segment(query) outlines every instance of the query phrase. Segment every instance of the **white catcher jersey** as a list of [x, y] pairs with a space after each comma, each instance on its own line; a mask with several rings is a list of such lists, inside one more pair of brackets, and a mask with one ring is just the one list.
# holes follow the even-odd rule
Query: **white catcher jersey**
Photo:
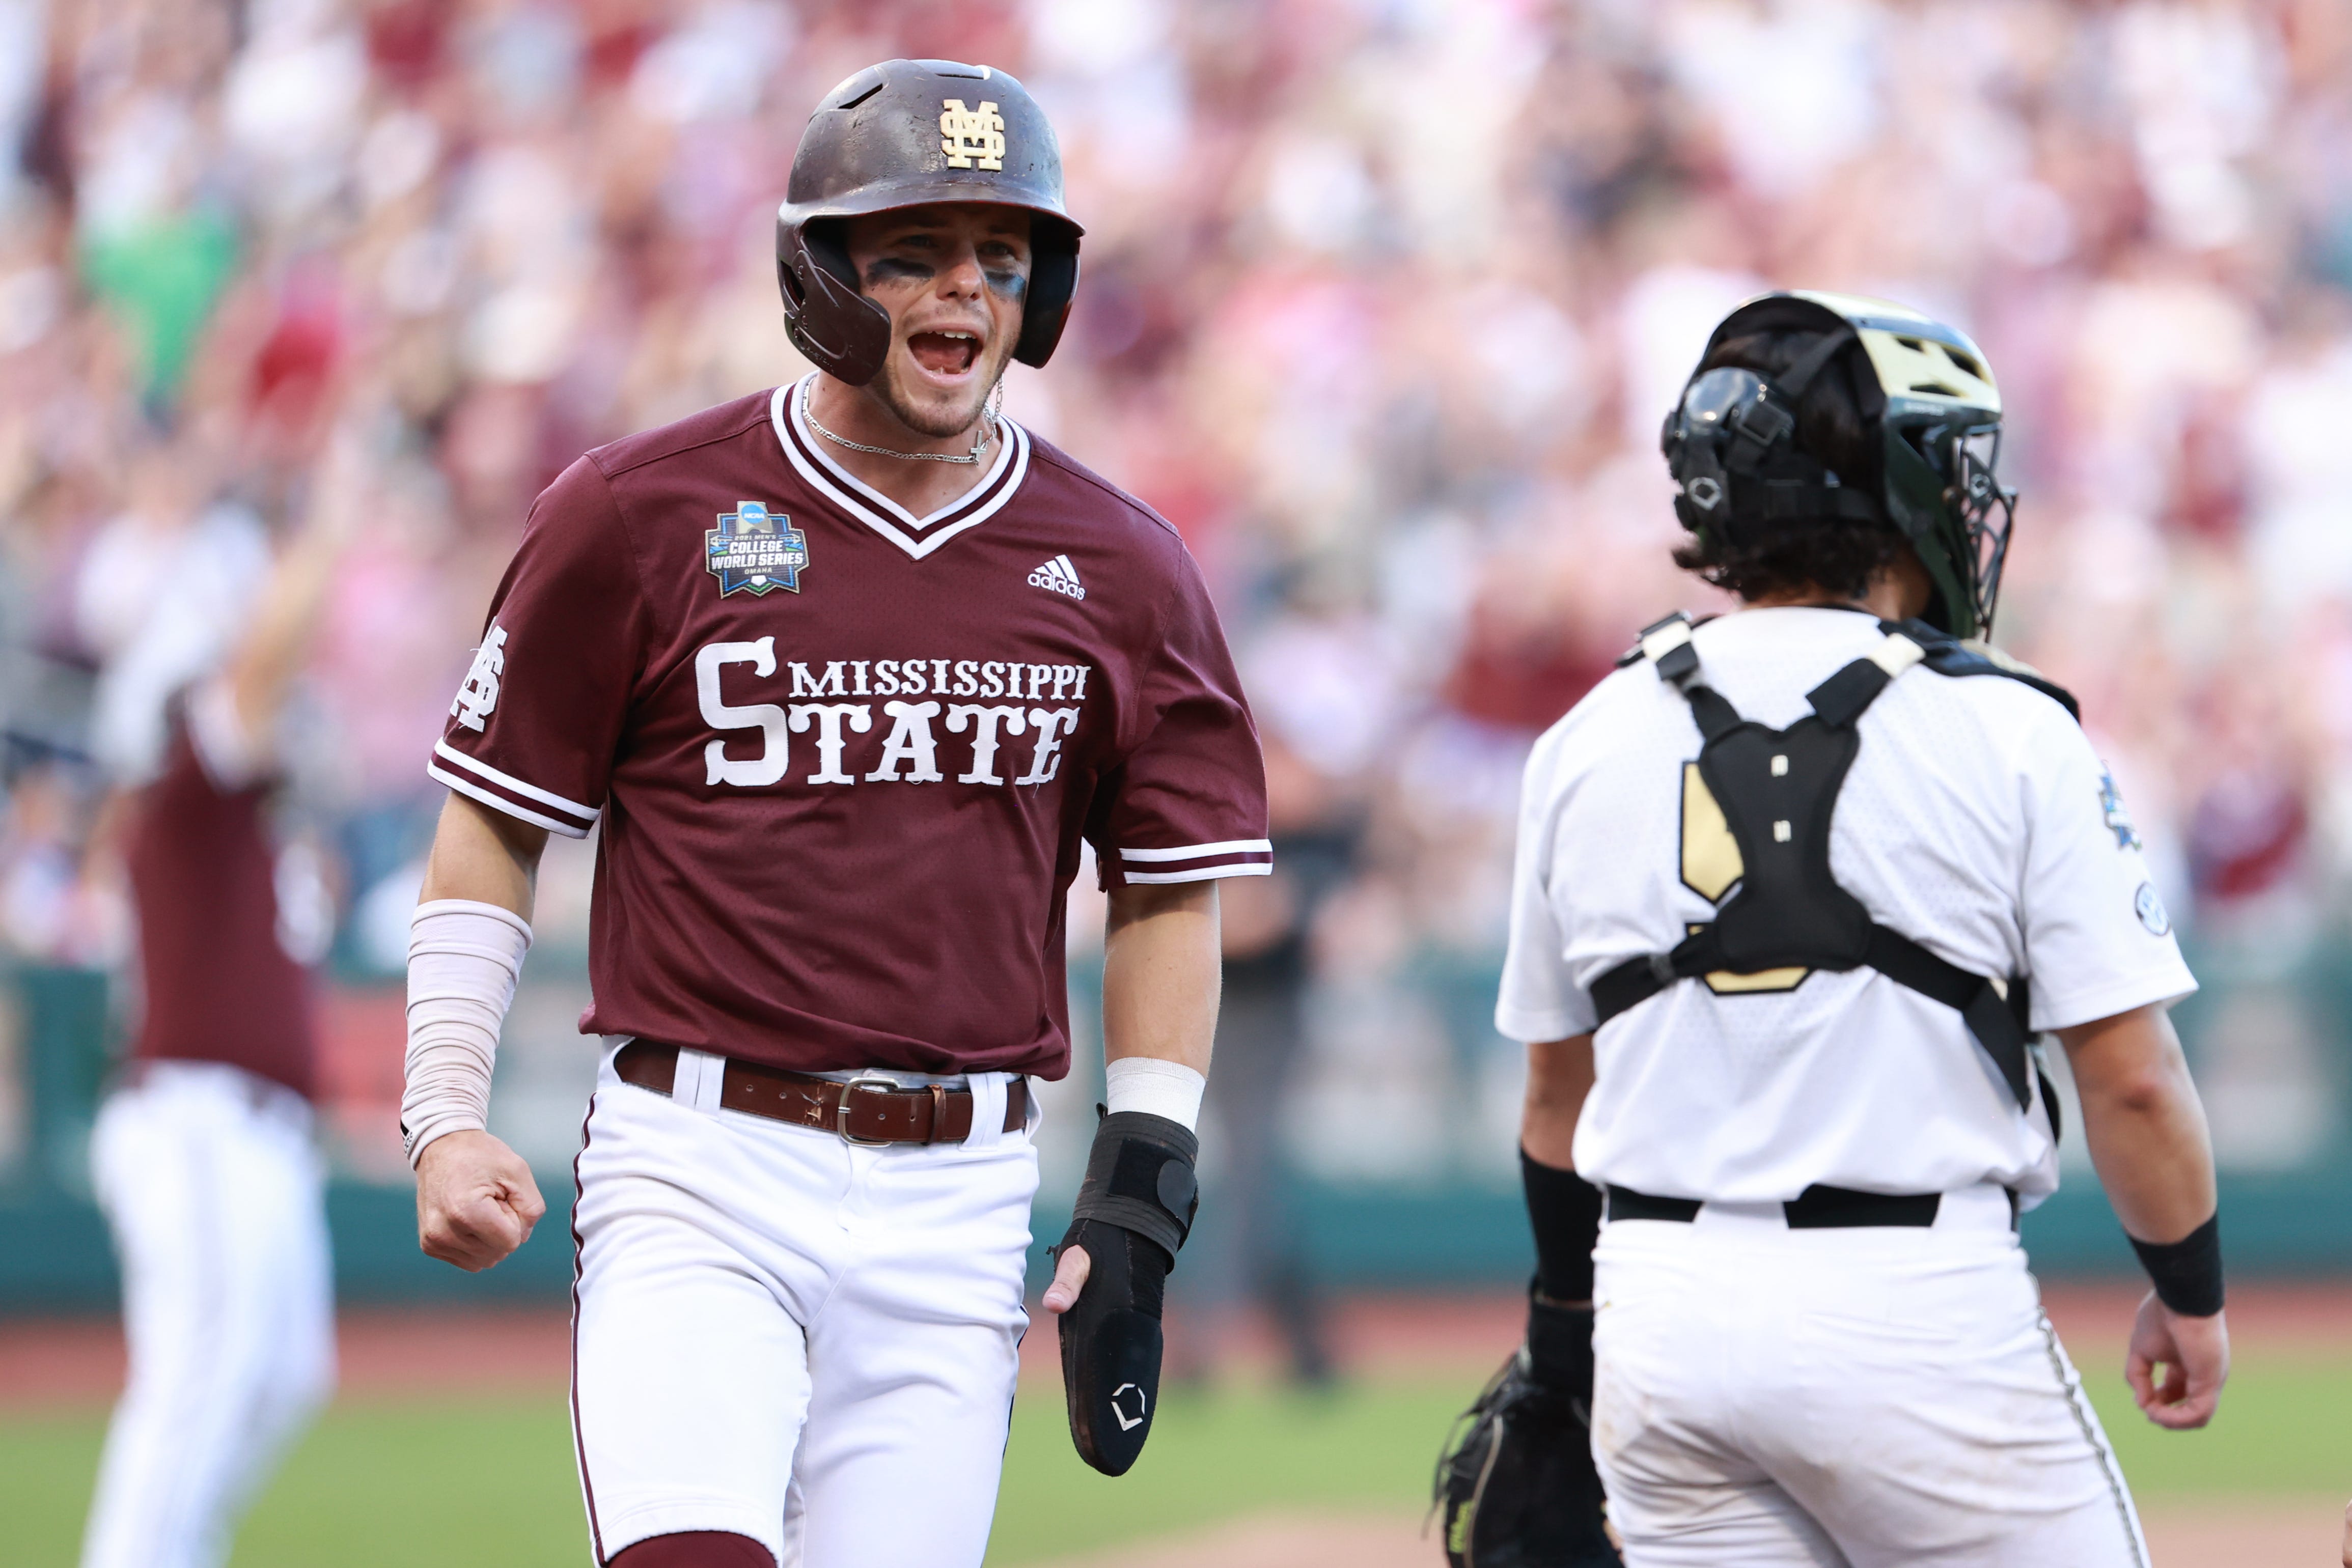
[[[1703, 980], [1682, 981], [1612, 1019], [1595, 1038], [1598, 1077], [1575, 1133], [1574, 1165], [1589, 1181], [1714, 1202], [1785, 1202], [1816, 1183], [1879, 1192], [1948, 1192], [1989, 1179], [2034, 1202], [2057, 1186], [2056, 1149], [2043, 1105], [2024, 1113], [1956, 1011], [1865, 968], [1808, 974], [1790, 989], [1718, 993]], [[1832, 874], [1878, 921], [1973, 974], [2030, 978], [2032, 1028], [2052, 1030], [2179, 998], [2195, 990], [2127, 813], [2087, 738], [2058, 702], [2021, 683], [1996, 676], [1948, 677], [1914, 666], [1861, 716], [1859, 752], [1839, 797], [1830, 839]], [[1644, 660], [1605, 680], [1536, 744], [1524, 778], [1509, 945], [1496, 1018], [1500, 1031], [1523, 1042], [1565, 1039], [1594, 1029], [1593, 980], [1626, 959], [1667, 951], [1718, 907], [1686, 881], [1683, 773], [1703, 744], [1686, 700]], [[1701, 676], [1747, 718], [1781, 728], [1809, 714], [1808, 691], [1884, 641], [1874, 617], [1836, 609], [1773, 608], [1728, 614], [1695, 632]]]

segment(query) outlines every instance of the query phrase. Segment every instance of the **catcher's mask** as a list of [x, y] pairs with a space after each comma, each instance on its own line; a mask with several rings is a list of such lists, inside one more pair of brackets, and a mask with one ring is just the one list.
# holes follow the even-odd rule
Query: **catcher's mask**
[[[2015, 494], [1996, 479], [2001, 418], [2000, 398], [1980, 350], [1959, 330], [1896, 304], [1849, 296], [1800, 291], [1762, 296], [1738, 306], [1713, 332], [1701, 363], [1727, 340], [1760, 332], [1815, 332], [1820, 340], [1776, 377], [1730, 366], [1696, 371], [1664, 427], [1661, 444], [1677, 487], [1675, 512], [1685, 528], [1707, 540], [1739, 546], [1761, 538], [1778, 523], [1804, 518], [1853, 518], [1894, 527], [1911, 543], [1930, 576], [1936, 592], [1924, 619], [1961, 638], [1989, 635], [2013, 522]], [[1864, 421], [1882, 432], [1878, 476], [1841, 476], [1794, 445], [1798, 404], [1814, 381], [1857, 343], [1872, 373], [1852, 377]]]
[[842, 237], [847, 218], [934, 203], [985, 203], [1021, 208], [1032, 214], [1032, 269], [1014, 359], [1036, 367], [1047, 362], [1062, 333], [1076, 283], [1081, 229], [1066, 212], [1057, 141], [1043, 111], [1017, 80], [991, 68], [948, 61], [896, 59], [860, 71], [827, 93], [803, 133], [775, 226], [778, 275], [791, 340], [819, 368], [851, 385], [865, 385], [881, 371], [892, 340], [888, 313], [862, 294]]

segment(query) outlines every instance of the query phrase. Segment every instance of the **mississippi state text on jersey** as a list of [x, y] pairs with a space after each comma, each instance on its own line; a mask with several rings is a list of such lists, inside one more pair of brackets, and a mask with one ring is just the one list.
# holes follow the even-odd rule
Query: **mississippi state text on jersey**
[[1065, 894], [1090, 840], [1108, 885], [1182, 883], [1269, 870], [1263, 773], [1255, 731], [1202, 579], [1177, 534], [1152, 512], [1008, 421], [980, 484], [946, 509], [919, 519], [856, 479], [810, 436], [799, 411], [807, 382], [726, 404], [587, 454], [539, 497], [429, 770], [443, 784], [520, 820], [577, 837], [601, 821], [585, 1031], [630, 1035], [814, 1071], [862, 1067], [1062, 1073], [1068, 1053], [1064, 951]]

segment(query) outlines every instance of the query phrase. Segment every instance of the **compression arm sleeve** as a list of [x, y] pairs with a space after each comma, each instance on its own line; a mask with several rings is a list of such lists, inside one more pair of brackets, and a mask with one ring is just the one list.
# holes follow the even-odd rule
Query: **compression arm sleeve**
[[409, 952], [405, 1079], [401, 1117], [404, 1150], [412, 1166], [427, 1144], [451, 1132], [485, 1129], [497, 1044], [532, 933], [521, 916], [492, 904], [467, 900], [437, 900], [421, 904], [413, 917]]

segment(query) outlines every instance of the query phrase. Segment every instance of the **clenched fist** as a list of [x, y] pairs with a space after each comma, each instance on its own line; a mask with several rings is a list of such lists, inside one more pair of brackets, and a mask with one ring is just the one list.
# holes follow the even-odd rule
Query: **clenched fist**
[[420, 1247], [429, 1256], [473, 1272], [487, 1270], [505, 1259], [526, 1240], [547, 1208], [527, 1164], [501, 1141], [482, 1130], [446, 1134], [425, 1147], [417, 1165], [417, 1202]]

